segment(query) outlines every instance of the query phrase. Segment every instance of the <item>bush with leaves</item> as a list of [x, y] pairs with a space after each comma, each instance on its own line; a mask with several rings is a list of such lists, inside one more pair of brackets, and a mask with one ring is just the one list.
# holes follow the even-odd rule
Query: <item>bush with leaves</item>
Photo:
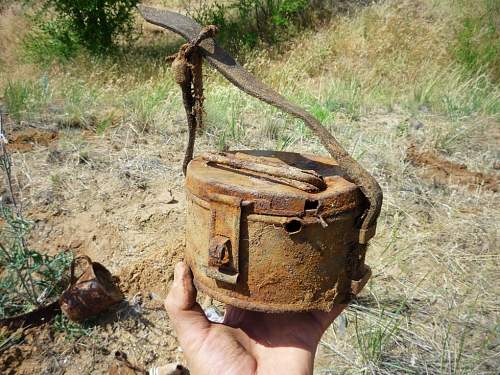
[[85, 47], [94, 52], [103, 52], [114, 46], [118, 36], [122, 35], [126, 37], [130, 37], [133, 29], [133, 11], [139, 0], [46, 0], [46, 4], [53, 9], [57, 13], [59, 20], [69, 26], [72, 33], [74, 33]]
[[51, 302], [62, 293], [68, 283], [67, 272], [74, 256], [69, 252], [62, 252], [54, 256], [39, 253], [28, 246], [28, 237], [33, 224], [23, 217], [15, 196], [13, 186], [11, 158], [6, 147], [6, 138], [4, 133], [2, 113], [0, 111], [0, 169], [3, 173], [0, 177], [0, 182], [5, 184], [9, 193], [0, 198], [0, 319], [27, 312]]
[[27, 312], [38, 306], [42, 306], [61, 294], [65, 286], [64, 278], [72, 260], [72, 254], [68, 252], [62, 252], [54, 256], [45, 255], [29, 248], [26, 239], [31, 227], [31, 223], [16, 214], [5, 205], [0, 202], [0, 216], [4, 223], [0, 231], [0, 268], [2, 272], [0, 278], [0, 318], [6, 317], [21, 313]]
[[189, 14], [200, 23], [204, 25], [213, 24], [219, 26], [219, 31], [218, 39], [227, 47], [233, 50], [243, 47], [255, 47], [261, 41], [268, 44], [272, 44], [277, 42], [296, 28], [300, 28], [311, 23], [312, 10], [318, 10], [318, 6], [312, 6], [312, 0], [239, 0], [230, 3], [222, 2], [202, 2], [200, 6], [188, 10]]
[[80, 40], [68, 21], [59, 19], [48, 19], [41, 15], [32, 18], [33, 27], [23, 40], [23, 52], [25, 59], [29, 62], [39, 64], [43, 66], [48, 66], [54, 61], [65, 63], [75, 56], [81, 49]]

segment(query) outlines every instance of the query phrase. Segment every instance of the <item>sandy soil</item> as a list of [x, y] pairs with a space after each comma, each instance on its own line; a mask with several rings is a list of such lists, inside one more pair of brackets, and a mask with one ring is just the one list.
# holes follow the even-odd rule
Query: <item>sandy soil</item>
[[77, 254], [85, 254], [109, 268], [120, 280], [120, 286], [127, 299], [91, 324], [92, 335], [75, 340], [66, 338], [67, 334], [54, 332], [48, 326], [30, 330], [21, 344], [2, 354], [0, 368], [2, 373], [32, 374], [35, 368], [37, 373], [58, 374], [104, 373], [114, 362], [114, 352], [118, 349], [127, 353], [130, 361], [145, 367], [181, 360], [182, 356], [161, 304], [172, 278], [173, 265], [182, 258], [184, 243], [183, 231], [185, 203], [180, 166], [181, 151], [176, 145], [164, 143], [164, 139], [156, 139], [154, 144], [149, 136], [139, 137], [129, 130], [105, 139], [73, 129], [62, 131], [30, 128], [26, 130], [13, 131], [10, 146], [16, 171], [16, 178], [22, 188], [21, 194], [25, 215], [35, 222], [30, 245], [34, 248], [51, 254], [64, 250], [70, 250]]
[[[90, 323], [91, 335], [76, 338], [47, 326], [25, 331], [23, 342], [3, 353], [0, 362], [0, 372], [7, 374], [84, 374], [105, 373], [115, 364], [114, 353], [119, 349], [127, 354], [131, 362], [146, 368], [172, 362], [182, 363], [183, 357], [161, 302], [172, 279], [173, 266], [183, 257], [185, 201], [181, 168], [183, 146], [178, 134], [139, 134], [127, 127], [113, 129], [102, 137], [81, 129], [33, 128], [15, 129], [11, 123], [10, 135], [16, 180], [21, 188], [20, 193], [26, 216], [35, 222], [31, 243], [33, 248], [52, 254], [64, 250], [70, 250], [77, 254], [85, 254], [109, 268], [120, 280], [120, 286], [126, 297], [125, 301]], [[423, 178], [433, 178], [440, 183], [480, 185], [496, 191], [498, 182], [494, 177], [472, 172], [459, 165], [454, 165], [435, 154], [426, 154], [411, 147], [406, 156], [413, 164], [420, 167]], [[207, 147], [201, 143], [198, 148]]]

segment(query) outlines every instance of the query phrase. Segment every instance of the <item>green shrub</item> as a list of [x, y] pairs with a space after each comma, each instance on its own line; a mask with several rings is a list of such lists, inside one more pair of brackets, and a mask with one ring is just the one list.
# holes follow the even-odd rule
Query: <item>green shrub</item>
[[46, 0], [48, 5], [54, 9], [58, 15], [60, 21], [62, 21], [70, 25], [71, 29], [78, 37], [80, 41], [85, 47], [94, 52], [102, 52], [112, 47], [115, 43], [118, 36], [123, 35], [127, 37], [131, 36], [133, 25], [133, 11], [139, 0]]
[[72, 260], [72, 254], [67, 252], [60, 253], [55, 256], [49, 256], [30, 249], [26, 242], [31, 228], [31, 223], [15, 213], [0, 201], [0, 217], [4, 223], [0, 230], [0, 268], [2, 272], [0, 276], [0, 319], [29, 311], [38, 306], [45, 304], [62, 293], [66, 285], [63, 280]]
[[310, 0], [239, 0], [229, 4], [216, 1], [210, 4], [206, 3], [189, 12], [192, 17], [203, 25], [214, 24], [219, 26], [220, 32], [218, 38], [224, 45], [233, 50], [243, 46], [252, 48], [256, 46], [259, 41], [269, 44], [276, 43], [292, 31], [294, 27], [304, 26], [311, 14]]
[[39, 64], [46, 67], [55, 61], [64, 63], [76, 55], [80, 48], [79, 36], [72, 30], [70, 23], [65, 20], [47, 20], [34, 18], [35, 25], [30, 33], [27, 34], [23, 41], [23, 48], [24, 56], [28, 62]]

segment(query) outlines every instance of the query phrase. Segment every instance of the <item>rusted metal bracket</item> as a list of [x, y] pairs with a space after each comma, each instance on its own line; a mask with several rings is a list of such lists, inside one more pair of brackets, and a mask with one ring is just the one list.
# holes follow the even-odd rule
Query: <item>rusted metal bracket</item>
[[370, 278], [372, 274], [371, 268], [366, 265], [364, 265], [364, 273], [360, 279], [358, 280], [352, 280], [351, 283], [351, 294], [355, 296], [359, 294], [367, 283]]
[[226, 195], [211, 193], [213, 194], [209, 194], [211, 215], [210, 224], [210, 235], [206, 273], [210, 277], [220, 281], [232, 284], [236, 284], [238, 279], [239, 271], [239, 255], [240, 233], [241, 211], [242, 199]]
[[366, 245], [371, 238], [375, 236], [376, 232], [376, 225], [372, 225], [372, 226], [366, 229], [360, 229], [359, 234], [359, 243], [362, 245]]

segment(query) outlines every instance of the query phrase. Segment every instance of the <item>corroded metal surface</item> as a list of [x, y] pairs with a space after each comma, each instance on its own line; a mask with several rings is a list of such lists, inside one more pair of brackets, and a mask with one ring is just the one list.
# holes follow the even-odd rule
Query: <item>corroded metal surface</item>
[[310, 170], [302, 170], [291, 165], [285, 165], [268, 160], [268, 158], [260, 158], [258, 163], [251, 158], [245, 157], [245, 154], [219, 153], [206, 153], [201, 156], [204, 160], [223, 166], [226, 166], [235, 169], [241, 169], [250, 172], [256, 172], [260, 176], [274, 179], [278, 182], [294, 187], [307, 192], [316, 193], [325, 189], [326, 185], [322, 177], [314, 171]]
[[203, 157], [197, 158], [189, 165], [189, 172], [186, 176], [186, 186], [191, 193], [198, 197], [202, 197], [210, 193], [239, 197], [247, 204], [251, 203], [251, 213], [285, 216], [297, 216], [302, 217], [314, 213], [314, 222], [320, 217], [344, 211], [351, 210], [356, 207], [366, 207], [366, 201], [356, 185], [343, 178], [341, 170], [333, 159], [324, 157], [286, 152], [262, 151], [245, 151], [233, 153], [241, 159], [248, 158], [263, 160], [267, 163], [274, 163], [282, 166], [290, 166], [298, 169], [309, 170], [316, 167], [316, 172], [321, 175], [326, 186], [324, 190], [313, 194], [283, 183], [266, 174], [251, 171], [243, 169], [236, 169], [221, 165], [216, 168], [209, 168], [208, 165], [218, 165], [206, 161]]
[[[74, 260], [71, 267], [71, 285], [63, 294], [59, 300], [61, 309], [68, 318], [74, 321], [81, 321], [97, 315], [111, 306], [119, 302], [123, 299], [123, 295], [114, 282], [111, 274], [104, 266], [99, 263], [91, 261], [89, 257], [85, 256], [81, 256]], [[77, 280], [74, 275], [76, 262], [81, 259], [85, 260], [87, 264], [83, 272]]]
[[364, 286], [370, 274], [363, 264], [365, 247], [358, 243], [359, 232], [358, 223], [367, 203], [358, 187], [344, 179], [336, 162], [329, 158], [285, 152], [259, 151], [240, 151], [231, 155], [240, 159], [251, 158], [254, 162], [284, 168], [289, 167], [316, 172], [327, 185], [320, 193], [311, 193], [272, 179], [268, 174], [240, 168], [232, 168], [226, 164], [209, 161], [202, 157], [196, 158], [189, 165], [186, 178], [188, 210], [186, 244], [186, 259], [193, 271], [197, 288], [221, 301], [241, 308], [273, 312], [285, 311], [330, 310], [334, 304], [346, 302]]

